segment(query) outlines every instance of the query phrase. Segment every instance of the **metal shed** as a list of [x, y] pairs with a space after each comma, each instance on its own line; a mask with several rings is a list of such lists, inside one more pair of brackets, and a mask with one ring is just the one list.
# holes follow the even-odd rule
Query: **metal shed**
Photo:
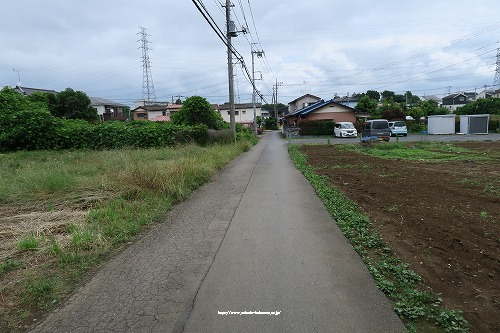
[[436, 115], [434, 116], [428, 116], [428, 134], [455, 134], [455, 115]]
[[481, 114], [477, 115], [460, 115], [460, 132], [464, 134], [488, 134], [489, 114]]

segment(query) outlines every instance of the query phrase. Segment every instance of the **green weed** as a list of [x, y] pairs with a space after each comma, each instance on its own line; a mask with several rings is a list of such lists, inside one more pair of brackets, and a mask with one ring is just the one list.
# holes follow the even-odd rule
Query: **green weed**
[[34, 234], [29, 234], [19, 241], [17, 245], [20, 250], [25, 251], [34, 250], [38, 249], [39, 246], [41, 242], [41, 240], [33, 235]]

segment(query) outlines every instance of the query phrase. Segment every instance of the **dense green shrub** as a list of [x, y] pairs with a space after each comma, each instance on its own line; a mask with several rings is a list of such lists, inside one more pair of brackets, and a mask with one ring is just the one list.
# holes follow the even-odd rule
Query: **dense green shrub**
[[410, 121], [406, 122], [407, 129], [409, 133], [421, 133], [421, 132], [426, 130], [427, 128], [428, 127], [424, 124], [418, 123], [414, 121]]
[[276, 130], [277, 128], [277, 122], [276, 118], [266, 118], [264, 121], [264, 128], [267, 130]]
[[489, 131], [492, 132], [500, 132], [500, 119], [492, 119], [490, 115], [490, 117], [488, 127]]
[[210, 129], [208, 131], [208, 142], [209, 144], [214, 143], [227, 143], [234, 142], [234, 137], [232, 132], [231, 129], [216, 130]]
[[192, 96], [185, 100], [181, 109], [173, 114], [171, 118], [172, 123], [178, 125], [185, 125], [192, 126], [201, 124], [206, 126], [211, 129], [222, 129], [226, 127], [225, 123], [220, 115], [212, 109], [211, 105], [205, 98], [198, 96]]
[[304, 121], [299, 124], [300, 132], [299, 130], [299, 135], [333, 135], [334, 129], [334, 122], [327, 120], [329, 121]]
[[60, 127], [60, 121], [52, 116], [47, 110], [25, 110], [9, 112], [0, 112], [0, 151], [10, 151], [22, 149], [34, 150], [39, 149], [50, 149], [53, 142], [56, 130]]

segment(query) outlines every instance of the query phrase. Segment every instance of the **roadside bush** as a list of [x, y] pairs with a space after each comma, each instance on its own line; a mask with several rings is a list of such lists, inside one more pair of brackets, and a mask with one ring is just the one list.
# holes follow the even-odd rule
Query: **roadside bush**
[[26, 149], [30, 150], [43, 149], [50, 149], [53, 142], [55, 132], [60, 125], [60, 121], [52, 116], [48, 111], [42, 109], [24, 110], [9, 112], [0, 112], [0, 151], [9, 151]]
[[407, 124], [407, 129], [409, 133], [421, 133], [421, 132], [426, 130], [427, 128], [428, 127], [424, 124], [421, 124], [414, 121], [409, 121], [405, 124]]
[[264, 129], [269, 130], [276, 130], [278, 129], [277, 124], [277, 120], [274, 118], [266, 118], [264, 121]]
[[209, 129], [208, 132], [208, 142], [209, 144], [218, 143], [227, 143], [234, 142], [234, 139], [232, 131], [230, 129], [218, 130]]
[[488, 126], [488, 130], [491, 132], [500, 132], [500, 119], [492, 119], [490, 115], [490, 117]]
[[330, 121], [304, 121], [299, 124], [299, 135], [333, 135], [334, 129], [334, 122]]

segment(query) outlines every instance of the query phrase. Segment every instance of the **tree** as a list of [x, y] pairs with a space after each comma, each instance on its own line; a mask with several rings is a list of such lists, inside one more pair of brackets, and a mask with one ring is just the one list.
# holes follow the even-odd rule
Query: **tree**
[[377, 108], [377, 102], [369, 97], [367, 96], [363, 96], [358, 102], [355, 108], [360, 111], [371, 114], [375, 112]]
[[368, 90], [366, 93], [366, 94], [369, 98], [373, 100], [378, 101], [380, 100], [380, 93], [374, 90]]
[[55, 116], [60, 118], [75, 119], [80, 119], [90, 121], [98, 121], [98, 114], [96, 109], [92, 107], [89, 97], [83, 92], [79, 91], [75, 91], [68, 87], [67, 89], [54, 95], [53, 93], [48, 95], [48, 103], [50, 112]]
[[382, 92], [382, 99], [386, 100], [393, 99], [394, 101], [395, 96], [395, 92], [386, 90]]
[[456, 112], [458, 114], [500, 114], [500, 99], [496, 98], [481, 98], [473, 102], [467, 104], [462, 107], [458, 108]]
[[209, 102], [205, 98], [198, 96], [193, 96], [186, 99], [183, 104], [182, 108], [171, 116], [171, 123], [179, 125], [195, 125], [204, 124], [210, 129], [222, 129], [226, 127], [222, 117], [217, 112], [213, 110]]
[[433, 100], [428, 100], [421, 103], [420, 108], [421, 109], [424, 116], [437, 115], [443, 115], [449, 113], [447, 109], [439, 107], [439, 105], [437, 101]]
[[405, 115], [401, 108], [401, 106], [392, 99], [387, 99], [389, 100], [384, 100], [382, 106], [377, 109], [380, 113], [382, 118], [390, 120], [401, 119], [405, 119]]

